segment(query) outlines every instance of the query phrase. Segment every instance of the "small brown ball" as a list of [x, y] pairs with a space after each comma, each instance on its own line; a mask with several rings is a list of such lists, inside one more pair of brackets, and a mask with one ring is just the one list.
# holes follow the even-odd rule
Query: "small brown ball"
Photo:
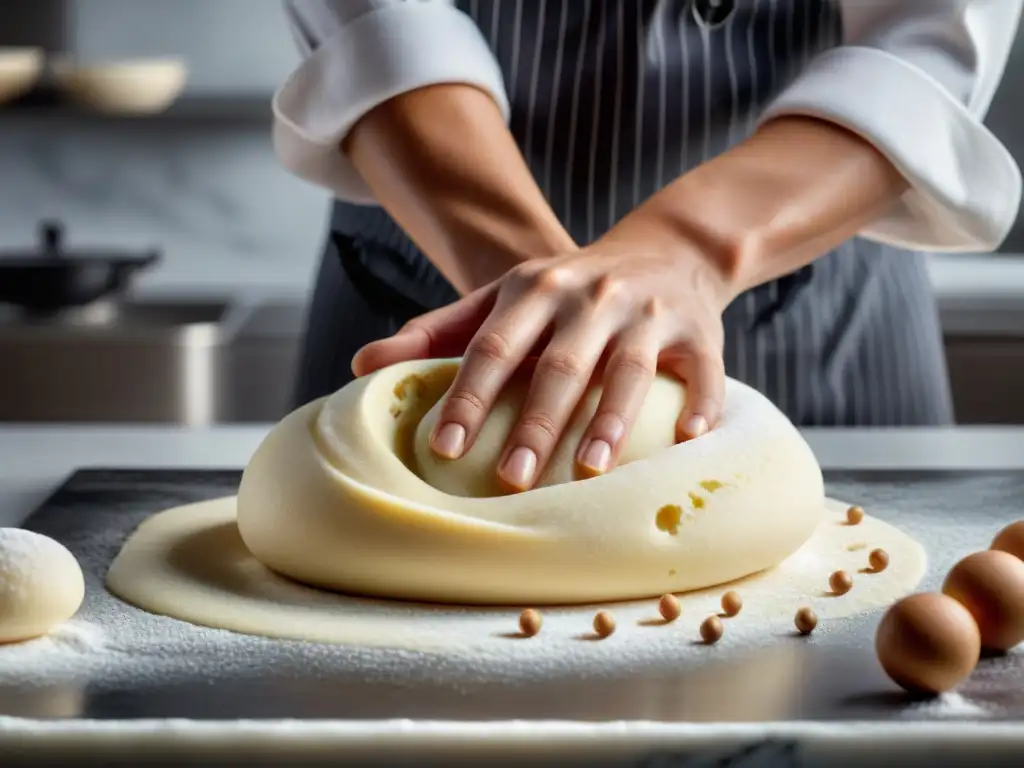
[[888, 553], [882, 549], [875, 549], [870, 552], [869, 557], [869, 564], [873, 572], [882, 572], [888, 567], [890, 560]]
[[700, 633], [703, 640], [706, 644], [714, 644], [722, 637], [724, 630], [721, 620], [716, 616], [713, 615], [706, 618], [700, 627]]
[[1007, 651], [1024, 640], [1024, 562], [1005, 551], [988, 550], [969, 555], [956, 564], [947, 576], [942, 588], [943, 593], [960, 602], [971, 613], [979, 628], [983, 648], [995, 651]]
[[795, 615], [794, 623], [799, 633], [803, 635], [808, 635], [817, 627], [818, 618], [814, 611], [810, 608], [805, 606], [798, 609]]
[[614, 619], [610, 613], [606, 611], [600, 611], [595, 614], [593, 626], [595, 632], [599, 637], [604, 638], [608, 637], [615, 631], [616, 627]]
[[678, 618], [681, 614], [681, 609], [679, 601], [674, 594], [665, 594], [660, 598], [659, 605], [659, 611], [665, 621], [670, 622]]
[[891, 606], [879, 624], [876, 636], [876, 653], [885, 672], [895, 683], [912, 693], [937, 694], [950, 690], [971, 674], [978, 661], [981, 648], [981, 637], [976, 623], [968, 610], [955, 600], [943, 594], [925, 593], [909, 596]]
[[865, 513], [862, 507], [856, 505], [848, 507], [846, 514], [848, 525], [857, 525], [861, 523], [865, 517]]
[[853, 586], [853, 578], [849, 573], [843, 570], [837, 570], [829, 577], [829, 584], [832, 592], [838, 595], [843, 595], [849, 592]]
[[741, 610], [743, 606], [743, 601], [739, 594], [734, 591], [728, 591], [723, 596], [721, 600], [721, 604], [724, 614], [731, 617], [737, 615]]
[[534, 609], [526, 609], [520, 614], [519, 621], [519, 626], [522, 634], [528, 637], [532, 637], [538, 634], [542, 626], [542, 618], [539, 612]]
[[1024, 560], [1024, 519], [1011, 524], [1002, 529], [996, 536], [991, 545], [990, 549], [999, 551], [1003, 551], [1013, 555], [1019, 559]]

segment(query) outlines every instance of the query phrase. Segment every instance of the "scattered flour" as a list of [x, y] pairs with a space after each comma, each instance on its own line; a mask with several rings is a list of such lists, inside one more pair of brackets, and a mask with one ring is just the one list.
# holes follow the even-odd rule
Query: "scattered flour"
[[910, 717], [926, 716], [930, 718], [966, 718], [975, 719], [991, 717], [997, 714], [995, 710], [977, 703], [957, 692], [949, 692], [932, 699], [923, 701], [908, 708], [904, 715]]
[[[758, 612], [753, 604], [727, 623], [722, 642], [710, 647], [696, 643], [703, 611], [694, 610], [666, 627], [657, 622], [656, 600], [636, 607], [613, 606], [619, 629], [608, 641], [587, 642], [593, 610], [546, 611], [543, 634], [529, 641], [506, 637], [514, 631], [518, 611], [479, 612], [468, 624], [476, 624], [478, 642], [455, 643], [449, 653], [426, 653], [405, 649], [329, 645], [256, 637], [196, 626], [141, 611], [113, 597], [103, 586], [107, 568], [124, 540], [155, 505], [149, 499], [127, 511], [114, 505], [89, 509], [87, 525], [79, 508], [63, 510], [42, 530], [66, 544], [84, 568], [87, 597], [75, 618], [44, 639], [0, 647], [0, 705], [4, 686], [35, 686], [70, 691], [103, 691], [193, 682], [261, 678], [349, 680], [405, 685], [436, 681], [455, 689], [481, 684], [517, 684], [550, 677], [619, 678], [628, 675], [650, 676], [663, 668], [690, 668], [701, 675], [702, 691], [715, 692], [721, 674], [732, 674], [747, 681], [747, 698], [754, 684], [772, 712], [788, 709], [786, 681], [835, 673], [834, 659], [869, 659], [877, 613], [824, 621], [809, 638], [794, 637], [790, 615], [780, 615], [771, 625], [751, 620]], [[1002, 507], [993, 496], [993, 481], [987, 478], [975, 491], [989, 502], [973, 517], [948, 524], [936, 511], [956, 501], [941, 482], [928, 488], [902, 509], [898, 523], [918, 536], [930, 554], [929, 575], [919, 589], [934, 589], [967, 547], [982, 547], [1006, 521], [1020, 498], [1015, 486], [1007, 489]], [[1012, 655], [974, 682], [965, 683], [963, 692], [907, 707], [899, 720], [997, 718], [1003, 709], [990, 706], [991, 691], [1011, 708], [1009, 688], [1019, 691], [1022, 667]], [[444, 632], [463, 633], [468, 619], [455, 615], [436, 618]], [[408, 633], [416, 634], [416, 606], [396, 607], [396, 616], [408, 619]], [[814, 650], [828, 652], [829, 666], [812, 669], [810, 663]], [[58, 707], [74, 716], [75, 697], [70, 692]], [[771, 663], [743, 662], [771, 649]], [[21, 700], [5, 712], [27, 715]], [[40, 717], [57, 706], [48, 701], [40, 704]], [[858, 662], [850, 666], [852, 676], [864, 673]], [[741, 702], [731, 698], [721, 704], [735, 709]], [[859, 498], [851, 486], [846, 496]]]

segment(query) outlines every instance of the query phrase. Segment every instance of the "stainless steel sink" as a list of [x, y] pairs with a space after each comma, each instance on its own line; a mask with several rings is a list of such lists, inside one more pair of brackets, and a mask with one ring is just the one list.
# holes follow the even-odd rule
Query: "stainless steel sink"
[[230, 341], [241, 320], [230, 301], [138, 302], [94, 305], [53, 318], [28, 318], [9, 308], [0, 314], [0, 422], [130, 422], [205, 425], [224, 420], [232, 398], [227, 390]]

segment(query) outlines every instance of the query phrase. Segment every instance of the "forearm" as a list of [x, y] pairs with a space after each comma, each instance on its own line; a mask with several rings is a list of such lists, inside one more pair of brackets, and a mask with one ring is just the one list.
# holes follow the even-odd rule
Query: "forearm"
[[377, 199], [449, 281], [463, 294], [494, 280], [525, 259], [554, 255], [576, 247], [544, 198], [492, 98], [478, 88], [462, 85], [439, 85], [407, 92], [376, 107], [357, 123], [342, 146]]
[[786, 117], [767, 123], [746, 141], [671, 183], [619, 225], [629, 237], [645, 230], [658, 247], [681, 241], [706, 257], [722, 279], [730, 298], [748, 289], [799, 269], [842, 242], [894, 205], [908, 185], [887, 159], [866, 141], [834, 124], [809, 118]]

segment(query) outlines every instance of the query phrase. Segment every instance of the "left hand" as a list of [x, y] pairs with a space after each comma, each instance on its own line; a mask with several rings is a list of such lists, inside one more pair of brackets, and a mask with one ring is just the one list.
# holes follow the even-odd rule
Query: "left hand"
[[553, 258], [527, 261], [500, 278], [448, 306], [414, 319], [393, 337], [367, 345], [354, 357], [353, 370], [359, 376], [402, 361], [463, 355], [461, 367], [445, 399], [430, 443], [436, 454], [456, 460], [470, 448], [504, 385], [529, 356], [538, 356], [525, 406], [504, 447], [498, 470], [499, 480], [513, 492], [529, 489], [542, 472], [574, 410], [596, 371], [603, 367], [603, 394], [577, 452], [577, 468], [583, 475], [598, 475], [613, 467], [657, 370], [661, 369], [679, 377], [688, 387], [687, 404], [676, 425], [679, 441], [703, 434], [718, 423], [724, 394], [723, 333], [721, 314], [733, 295], [719, 269], [692, 244], [673, 241], [670, 247], [645, 244], [613, 233], [587, 248]]

